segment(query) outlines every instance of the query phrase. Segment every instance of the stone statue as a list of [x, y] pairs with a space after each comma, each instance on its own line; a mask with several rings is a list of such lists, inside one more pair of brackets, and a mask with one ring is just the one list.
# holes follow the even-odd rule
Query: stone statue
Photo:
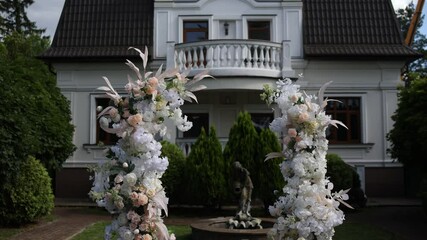
[[250, 174], [247, 169], [243, 168], [240, 162], [236, 161], [233, 165], [234, 168], [233, 171], [234, 190], [235, 194], [240, 194], [239, 205], [239, 210], [237, 214], [237, 215], [241, 215], [243, 218], [246, 214], [246, 216], [250, 217], [251, 197], [253, 188], [253, 184], [250, 177]]
[[252, 228], [262, 228], [260, 219], [254, 218], [250, 215], [251, 201], [251, 197], [253, 188], [253, 184], [251, 180], [249, 171], [247, 169], [243, 168], [239, 161], [233, 162], [233, 181], [234, 193], [239, 195], [239, 205], [237, 213], [235, 217], [230, 219], [228, 224], [229, 228], [245, 228], [243, 229]]

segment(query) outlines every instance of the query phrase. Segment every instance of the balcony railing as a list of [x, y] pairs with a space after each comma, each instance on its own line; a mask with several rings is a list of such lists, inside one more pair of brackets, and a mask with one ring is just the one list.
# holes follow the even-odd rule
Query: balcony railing
[[290, 41], [285, 41], [278, 43], [256, 40], [211, 40], [191, 43], [175, 44], [175, 42], [168, 42], [167, 59], [167, 68], [178, 68], [182, 71], [190, 69], [190, 75], [195, 74], [202, 70], [208, 69], [210, 74], [214, 76], [247, 76], [284, 77], [291, 77], [295, 74], [291, 67], [290, 48]]

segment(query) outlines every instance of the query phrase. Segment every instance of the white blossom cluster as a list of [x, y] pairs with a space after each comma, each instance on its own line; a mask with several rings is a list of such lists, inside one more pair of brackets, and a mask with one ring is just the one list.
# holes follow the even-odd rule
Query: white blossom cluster
[[332, 193], [333, 184], [325, 178], [326, 170], [326, 155], [328, 147], [328, 141], [325, 134], [326, 128], [330, 125], [343, 124], [338, 121], [331, 120], [330, 116], [326, 115], [323, 109], [326, 105], [327, 100], [323, 100], [323, 92], [329, 83], [324, 85], [319, 92], [319, 96], [308, 95], [300, 91], [299, 85], [293, 84], [290, 79], [278, 80], [276, 91], [266, 87], [263, 97], [267, 102], [276, 102], [282, 114], [271, 123], [270, 128], [282, 137], [283, 149], [281, 153], [272, 153], [267, 155], [267, 159], [281, 156], [286, 157], [280, 166], [286, 184], [282, 190], [283, 192], [274, 205], [269, 207], [270, 214], [278, 219], [269, 235], [269, 239], [300, 240], [330, 240], [334, 234], [334, 227], [342, 224], [345, 215], [338, 207], [341, 201], [348, 200], [347, 191], [341, 191], [337, 193]]
[[193, 126], [182, 113], [180, 107], [184, 104], [184, 100], [197, 100], [192, 91], [203, 90], [204, 86], [193, 87], [187, 91], [194, 83], [208, 76], [203, 73], [196, 75], [191, 81], [185, 77], [188, 73], [179, 73], [176, 69], [168, 70], [162, 73], [161, 67], [155, 74], [151, 72], [145, 72], [148, 54], [146, 49], [144, 53], [138, 49], [134, 49], [139, 53], [143, 61], [143, 74], [130, 60], [126, 64], [134, 71], [137, 77], [135, 81], [129, 76], [129, 81], [125, 86], [127, 97], [120, 96], [111, 85], [108, 79], [103, 77], [108, 85], [97, 89], [105, 91], [115, 105], [100, 110], [98, 115], [101, 128], [107, 132], [116, 134], [120, 139], [115, 146], [110, 147], [108, 155], [110, 161], [101, 163], [95, 169], [94, 183], [90, 193], [91, 197], [101, 206], [105, 207], [114, 217], [113, 223], [106, 228], [105, 239], [109, 239], [114, 231], [120, 240], [128, 240], [175, 239], [174, 234], [170, 235], [161, 217], [163, 210], [167, 216], [167, 207], [168, 201], [160, 179], [168, 166], [168, 159], [161, 156], [161, 144], [157, 141], [155, 136], [164, 136], [167, 130], [164, 121], [169, 117], [181, 131], [187, 131]]

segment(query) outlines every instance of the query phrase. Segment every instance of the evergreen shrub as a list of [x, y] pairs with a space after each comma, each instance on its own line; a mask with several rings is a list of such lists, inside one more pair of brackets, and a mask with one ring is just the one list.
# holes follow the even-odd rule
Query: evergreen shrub
[[[236, 161], [240, 162], [242, 166], [249, 171], [252, 182], [254, 183], [258, 182], [257, 173], [258, 169], [255, 163], [258, 156], [258, 146], [259, 140], [257, 132], [251, 120], [250, 114], [246, 112], [240, 112], [236, 121], [230, 130], [229, 134], [229, 138], [223, 153], [225, 165], [225, 172], [226, 176], [232, 176], [231, 172], [232, 170], [232, 164]], [[227, 181], [227, 200], [230, 201], [235, 197], [231, 194], [232, 186], [232, 179], [228, 178]], [[254, 200], [254, 194], [252, 198]]]
[[29, 157], [27, 161], [23, 161], [13, 180], [13, 183], [6, 186], [6, 191], [2, 195], [3, 200], [7, 203], [6, 207], [0, 209], [0, 224], [5, 225], [21, 225], [33, 222], [46, 215], [50, 214], [54, 206], [54, 196], [51, 187], [51, 179], [43, 165], [33, 157]]
[[337, 192], [341, 190], [351, 189], [348, 193], [349, 199], [347, 202], [355, 208], [363, 207], [366, 206], [367, 198], [362, 189], [360, 179], [358, 173], [349, 165], [345, 163], [339, 155], [335, 154], [326, 154], [327, 164], [327, 171], [326, 175], [334, 185], [333, 192]]
[[161, 157], [167, 157], [169, 161], [169, 165], [167, 169], [161, 179], [167, 195], [169, 197], [170, 203], [182, 203], [182, 192], [186, 187], [186, 182], [184, 178], [184, 174], [183, 173], [185, 165], [185, 157], [183, 151], [176, 145], [166, 141], [162, 141], [162, 152]]
[[281, 147], [278, 138], [274, 132], [267, 128], [260, 131], [259, 136], [259, 143], [257, 148], [259, 152], [258, 155], [257, 162], [255, 163], [258, 169], [258, 181], [253, 183], [256, 185], [254, 187], [255, 195], [259, 197], [263, 201], [265, 209], [268, 209], [268, 206], [273, 205], [277, 197], [274, 193], [275, 190], [280, 190], [284, 185], [284, 179], [281, 173], [279, 165], [283, 160], [282, 158], [277, 158], [264, 161], [267, 154], [273, 152], [281, 152]]
[[223, 199], [226, 192], [224, 176], [224, 162], [222, 154], [222, 147], [216, 135], [215, 127], [211, 127], [208, 136], [203, 128], [201, 133], [192, 147], [191, 151], [186, 161], [185, 174], [186, 190], [185, 198], [186, 203], [191, 204], [202, 205], [210, 207], [215, 207], [221, 205]]

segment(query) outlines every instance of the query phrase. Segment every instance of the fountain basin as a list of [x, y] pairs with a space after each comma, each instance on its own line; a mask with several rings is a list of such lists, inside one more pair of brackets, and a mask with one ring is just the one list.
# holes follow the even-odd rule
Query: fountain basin
[[192, 239], [195, 240], [267, 240], [267, 234], [273, 226], [275, 222], [275, 219], [264, 218], [260, 218], [262, 221], [261, 226], [262, 224], [263, 229], [229, 229], [227, 225], [228, 221], [231, 217], [221, 217], [212, 219], [202, 220], [196, 223], [191, 224], [192, 232]]

